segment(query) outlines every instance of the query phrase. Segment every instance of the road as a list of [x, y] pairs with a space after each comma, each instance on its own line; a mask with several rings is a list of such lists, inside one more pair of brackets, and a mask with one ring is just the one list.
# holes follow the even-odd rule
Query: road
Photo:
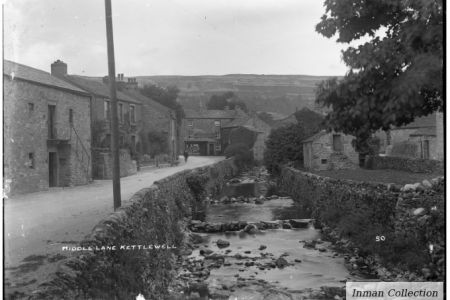
[[[5, 224], [4, 230], [5, 254], [5, 267], [10, 269], [18, 266], [23, 259], [31, 255], [42, 255], [46, 256], [61, 252], [61, 244], [70, 244], [82, 240], [102, 218], [113, 212], [112, 180], [97, 180], [90, 185], [66, 188], [52, 189], [48, 191], [40, 192], [17, 196], [4, 200]], [[181, 162], [178, 166], [156, 169], [145, 170], [128, 177], [121, 178], [121, 188], [122, 202], [129, 200], [132, 195], [139, 190], [152, 185], [156, 181], [180, 171], [207, 165], [219, 161], [222, 157], [194, 157], [189, 158], [188, 163]]]

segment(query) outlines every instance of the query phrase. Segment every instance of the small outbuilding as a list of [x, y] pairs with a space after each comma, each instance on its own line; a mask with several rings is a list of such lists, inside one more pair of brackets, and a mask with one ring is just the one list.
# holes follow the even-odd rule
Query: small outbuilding
[[341, 133], [321, 131], [316, 134], [302, 141], [303, 147], [304, 168], [312, 170], [327, 170], [350, 169], [358, 168], [358, 162], [359, 156], [352, 144], [353, 136], [347, 135]]

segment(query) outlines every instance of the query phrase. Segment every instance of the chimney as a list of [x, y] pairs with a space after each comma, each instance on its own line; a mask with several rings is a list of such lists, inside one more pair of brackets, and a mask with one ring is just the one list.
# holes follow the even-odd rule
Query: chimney
[[53, 63], [51, 65], [51, 75], [55, 76], [56, 77], [65, 77], [63, 76], [67, 75], [67, 64], [62, 61], [58, 59]]

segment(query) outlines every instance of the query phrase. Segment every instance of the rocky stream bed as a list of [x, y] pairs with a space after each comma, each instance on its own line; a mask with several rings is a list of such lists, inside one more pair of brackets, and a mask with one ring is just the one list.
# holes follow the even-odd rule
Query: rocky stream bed
[[291, 198], [273, 195], [266, 198], [267, 186], [266, 180], [267, 175], [263, 173], [244, 174], [239, 178], [232, 179], [219, 196], [206, 198], [208, 204], [205, 220], [192, 220], [188, 226], [188, 240], [178, 259], [177, 280], [173, 288], [172, 299], [345, 299], [345, 281], [365, 280], [375, 277], [368, 272], [362, 272], [355, 258], [342, 250], [342, 244], [324, 240], [321, 231], [314, 227], [315, 222], [307, 216], [299, 209]]

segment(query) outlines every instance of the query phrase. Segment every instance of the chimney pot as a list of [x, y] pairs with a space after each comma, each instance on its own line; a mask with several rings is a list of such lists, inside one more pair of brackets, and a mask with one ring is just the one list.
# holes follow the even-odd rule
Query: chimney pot
[[51, 75], [55, 76], [56, 77], [64, 77], [66, 74], [67, 76], [67, 64], [62, 61], [58, 59], [53, 63], [51, 65]]

